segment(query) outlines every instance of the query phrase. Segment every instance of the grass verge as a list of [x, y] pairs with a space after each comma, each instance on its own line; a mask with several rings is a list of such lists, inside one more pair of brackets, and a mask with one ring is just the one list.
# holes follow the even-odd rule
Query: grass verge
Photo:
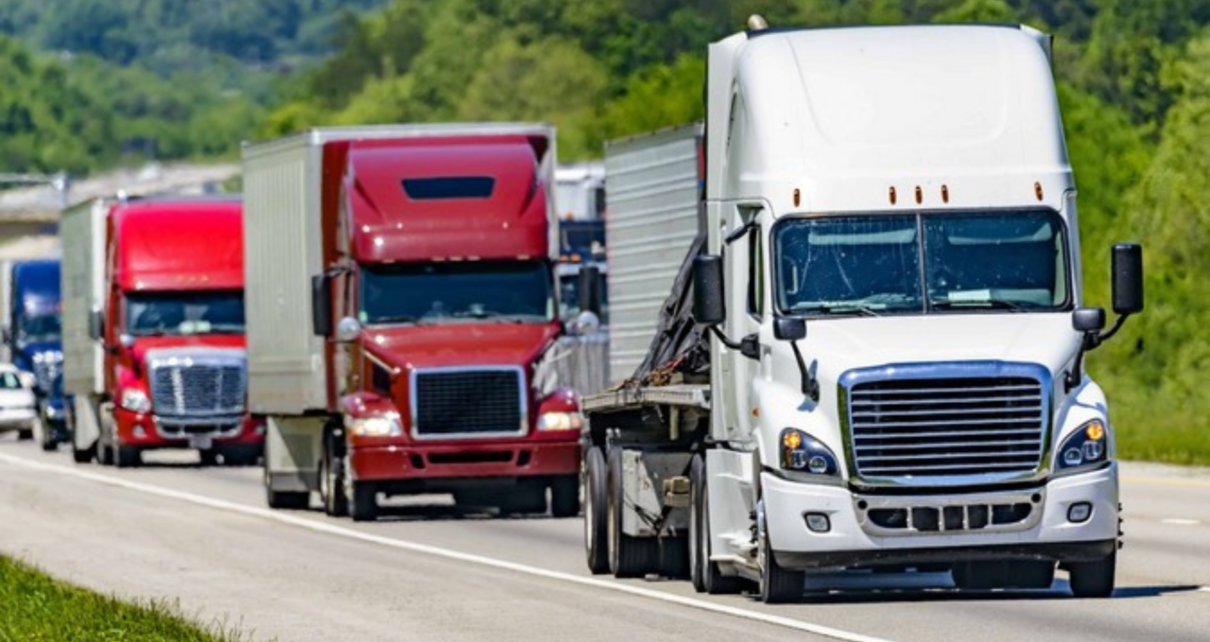
[[242, 634], [221, 625], [199, 626], [182, 617], [174, 606], [162, 601], [135, 604], [102, 595], [58, 581], [21, 562], [0, 555], [0, 642], [235, 642], [246, 639]]

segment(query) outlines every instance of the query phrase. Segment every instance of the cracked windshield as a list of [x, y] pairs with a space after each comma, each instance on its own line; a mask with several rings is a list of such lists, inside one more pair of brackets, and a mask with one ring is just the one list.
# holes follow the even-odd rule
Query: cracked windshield
[[799, 315], [855, 314], [870, 316], [931, 312], [938, 313], [987, 310], [1040, 311], [1063, 309], [1069, 301], [1067, 260], [1062, 226], [1055, 214], [1042, 211], [1012, 211], [997, 213], [851, 216], [787, 220], [774, 228], [778, 306], [785, 313]]

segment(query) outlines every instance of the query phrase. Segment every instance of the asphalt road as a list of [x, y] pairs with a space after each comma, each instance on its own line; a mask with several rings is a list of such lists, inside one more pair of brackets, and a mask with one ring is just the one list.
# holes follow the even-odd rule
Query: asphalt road
[[181, 610], [200, 619], [238, 626], [258, 640], [448, 640], [452, 641], [637, 640], [838, 640], [904, 642], [1033, 640], [1210, 641], [1210, 573], [1210, 472], [1128, 463], [1124, 469], [1126, 546], [1119, 556], [1118, 591], [1110, 600], [1079, 600], [1069, 597], [1061, 573], [1052, 590], [958, 594], [940, 577], [862, 581], [844, 589], [809, 593], [803, 604], [767, 607], [746, 596], [699, 597], [686, 582], [653, 580], [618, 581], [589, 575], [583, 562], [580, 519], [494, 518], [488, 514], [460, 511], [438, 496], [394, 505], [383, 520], [369, 525], [331, 519], [316, 511], [270, 511], [264, 507], [258, 469], [198, 468], [186, 452], [159, 455], [152, 466], [122, 471], [71, 464], [66, 454], [44, 454], [35, 445], [0, 435], [0, 552], [30, 561], [60, 578], [127, 598], [176, 600]]

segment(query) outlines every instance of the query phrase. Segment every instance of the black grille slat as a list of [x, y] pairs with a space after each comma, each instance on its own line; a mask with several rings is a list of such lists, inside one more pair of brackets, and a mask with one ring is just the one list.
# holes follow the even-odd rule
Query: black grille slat
[[485, 370], [419, 371], [414, 376], [414, 401], [415, 433], [425, 436], [447, 436], [485, 434], [515, 434], [523, 431], [524, 409], [523, 381], [518, 371], [511, 369]]
[[1043, 440], [1045, 404], [1044, 391], [1039, 381], [1030, 377], [996, 377], [897, 379], [856, 383], [849, 392], [850, 438], [858, 473], [864, 475], [910, 478], [970, 475], [993, 473], [1031, 472], [1038, 467], [1044, 448]]

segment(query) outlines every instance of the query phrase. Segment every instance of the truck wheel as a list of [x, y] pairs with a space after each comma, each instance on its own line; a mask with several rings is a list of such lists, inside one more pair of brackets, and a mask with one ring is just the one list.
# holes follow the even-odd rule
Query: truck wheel
[[26, 441], [34, 439], [34, 430], [31, 426], [31, 428], [27, 428], [18, 430], [17, 435], [17, 439], [20, 441]]
[[344, 491], [343, 462], [331, 455], [330, 450], [326, 449], [320, 462], [320, 495], [326, 515], [336, 517], [343, 517], [348, 515], [348, 500]]
[[355, 521], [374, 521], [378, 516], [377, 492], [376, 488], [368, 482], [360, 482], [352, 481], [345, 484], [346, 488], [352, 487], [347, 498], [349, 515]]
[[219, 452], [217, 448], [210, 448], [208, 449], [203, 449], [198, 451], [200, 459], [200, 465], [204, 467], [212, 467], [218, 465], [218, 460]]
[[695, 590], [713, 595], [738, 593], [742, 588], [742, 580], [736, 577], [724, 576], [716, 563], [710, 561], [709, 510], [705, 462], [701, 455], [696, 455], [691, 463], [690, 506], [690, 529], [689, 540], [690, 574]]
[[113, 447], [114, 455], [114, 464], [119, 468], [127, 468], [136, 467], [141, 464], [141, 455], [140, 450], [136, 447], [118, 444]]
[[656, 540], [652, 538], [633, 537], [623, 532], [624, 495], [623, 460], [623, 452], [619, 447], [610, 451], [608, 459], [607, 487], [608, 491], [608, 508], [607, 521], [610, 570], [616, 578], [640, 577], [655, 569], [658, 563], [658, 549]]
[[551, 501], [551, 515], [556, 518], [567, 518], [579, 516], [581, 506], [579, 476], [575, 475], [558, 476], [550, 483]]
[[96, 458], [97, 454], [95, 445], [85, 449], [76, 449], [73, 442], [72, 453], [74, 462], [78, 464], [86, 464], [91, 462]]
[[610, 569], [608, 546], [607, 519], [607, 474], [605, 460], [600, 448], [593, 447], [587, 451], [585, 466], [584, 536], [588, 567], [591, 572], [598, 575], [608, 573]]
[[790, 570], [783, 567], [778, 563], [774, 555], [766, 521], [759, 530], [763, 533], [758, 553], [760, 570], [760, 600], [767, 604], [781, 604], [801, 601], [804, 591], [805, 575], [803, 571]]
[[301, 491], [275, 491], [272, 487], [267, 467], [262, 478], [266, 493], [266, 503], [272, 509], [304, 510], [309, 508], [310, 493]]
[[1068, 564], [1070, 586], [1073, 596], [1080, 598], [1103, 598], [1111, 596], [1115, 588], [1116, 551], [1105, 558], [1094, 562], [1081, 562]]
[[104, 441], [104, 434], [98, 438], [97, 449], [97, 463], [103, 466], [110, 466], [115, 464], [113, 447]]
[[58, 446], [58, 441], [56, 431], [53, 424], [40, 420], [36, 425], [38, 429], [39, 442], [42, 450], [45, 452], [54, 452]]

